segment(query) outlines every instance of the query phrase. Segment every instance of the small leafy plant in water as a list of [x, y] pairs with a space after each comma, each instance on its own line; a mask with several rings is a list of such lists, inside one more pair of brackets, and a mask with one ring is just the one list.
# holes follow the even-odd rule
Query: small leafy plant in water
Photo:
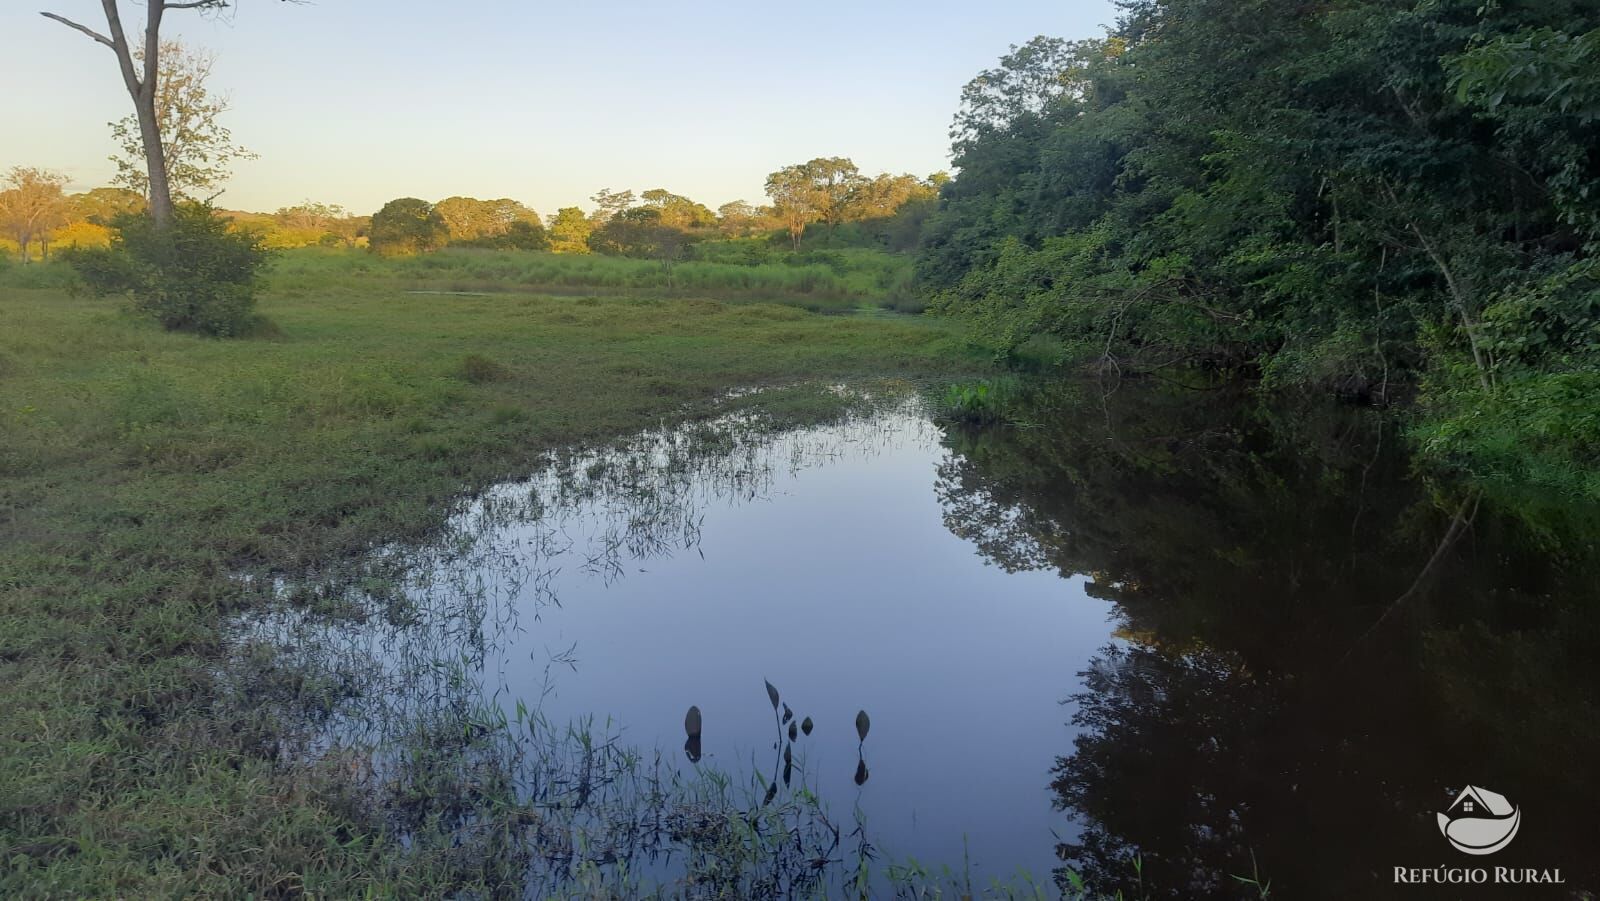
[[973, 382], [949, 384], [939, 398], [937, 406], [940, 417], [947, 420], [976, 424], [992, 424], [1005, 421], [1006, 400], [1013, 394], [1009, 383], [1002, 380], [982, 380]]

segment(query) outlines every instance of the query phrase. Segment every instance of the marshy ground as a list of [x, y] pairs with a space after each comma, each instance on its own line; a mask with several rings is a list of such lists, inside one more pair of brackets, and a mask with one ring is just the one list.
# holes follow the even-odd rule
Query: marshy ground
[[948, 326], [923, 318], [816, 314], [790, 303], [724, 302], [690, 287], [648, 298], [590, 288], [587, 296], [415, 294], [417, 280], [372, 278], [359, 257], [352, 267], [288, 262], [260, 309], [270, 323], [257, 338], [225, 342], [169, 333], [119, 311], [115, 302], [72, 295], [45, 266], [0, 286], [0, 620], [0, 840], [6, 865], [0, 883], [47, 895], [189, 895], [416, 893], [449, 877], [369, 830], [361, 800], [341, 792], [339, 774], [285, 771], [268, 753], [274, 724], [221, 696], [216, 675], [227, 654], [223, 622], [260, 602], [259, 590], [232, 577], [242, 569], [307, 569], [435, 529], [452, 499], [500, 479], [525, 474], [546, 452], [728, 410], [730, 388], [791, 386], [733, 402], [797, 420], [826, 414], [844, 402], [825, 385], [864, 379], [932, 379], [983, 367]]

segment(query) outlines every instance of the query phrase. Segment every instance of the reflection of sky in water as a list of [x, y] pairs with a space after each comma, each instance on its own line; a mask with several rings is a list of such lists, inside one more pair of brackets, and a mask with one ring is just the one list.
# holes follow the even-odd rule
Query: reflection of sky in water
[[[683, 712], [694, 703], [704, 712], [706, 761], [730, 769], [753, 758], [767, 765], [775, 728], [761, 679], [770, 679], [799, 716], [813, 716], [818, 730], [800, 743], [819, 794], [842, 816], [856, 799], [854, 712], [864, 707], [874, 722], [865, 750], [872, 777], [860, 795], [871, 835], [888, 854], [959, 866], [964, 834], [979, 873], [1008, 872], [1021, 864], [1046, 879], [1063, 817], [1050, 809], [1049, 768], [1072, 744], [1060, 700], [1077, 688], [1077, 674], [1109, 634], [1109, 604], [1086, 597], [1080, 584], [1043, 571], [1006, 575], [945, 529], [933, 485], [942, 451], [935, 431], [913, 417], [892, 417], [862, 445], [843, 447], [824, 465], [774, 473], [770, 488], [754, 500], [715, 499], [702, 509], [699, 549], [627, 563], [623, 577], [610, 582], [567, 565], [549, 586], [562, 605], [525, 627], [497, 664], [509, 689], [540, 684], [550, 649], [572, 649], [576, 670], [556, 669], [545, 711], [556, 722], [586, 713], [613, 717], [634, 744], [673, 747], [682, 743]], [[778, 460], [822, 436], [810, 431], [779, 440]]]
[[[905, 411], [769, 438], [717, 429], [719, 453], [705, 454], [703, 441], [662, 442], [608, 458], [604, 469], [582, 459], [526, 483], [503, 486], [456, 519], [475, 542], [447, 541], [428, 555], [428, 575], [407, 590], [417, 604], [406, 628], [370, 630], [344, 638], [396, 666], [402, 679], [429, 678], [430, 658], [466, 660], [509, 715], [519, 700], [557, 725], [589, 715], [615, 723], [626, 745], [667, 750], [683, 767], [684, 713], [692, 703], [704, 711], [704, 763], [729, 771], [771, 770], [777, 731], [762, 679], [771, 680], [798, 717], [812, 716], [816, 732], [796, 743], [797, 762], [836, 822], [849, 823], [859, 802], [872, 840], [886, 856], [960, 869], [967, 855], [979, 880], [1025, 868], [1048, 881], [1057, 840], [1073, 838], [1071, 823], [1051, 806], [1050, 766], [1073, 746], [1062, 699], [1079, 689], [1078, 674], [1112, 631], [1110, 604], [1086, 596], [1081, 579], [1064, 580], [1050, 570], [1005, 574], [944, 527], [935, 470], [946, 457], [937, 428]], [[873, 719], [864, 754], [872, 776], [861, 790], [853, 784], [857, 755], [854, 716], [863, 707]]]

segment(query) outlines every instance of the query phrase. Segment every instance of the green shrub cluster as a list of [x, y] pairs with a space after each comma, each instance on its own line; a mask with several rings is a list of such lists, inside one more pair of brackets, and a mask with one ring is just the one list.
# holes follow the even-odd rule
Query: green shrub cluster
[[136, 310], [154, 317], [164, 328], [221, 337], [240, 335], [249, 329], [254, 320], [253, 311], [263, 269], [272, 257], [259, 235], [248, 230], [235, 230], [207, 204], [180, 204], [171, 223], [160, 228], [147, 213], [127, 214], [117, 217], [111, 247], [73, 250], [67, 257], [83, 284], [96, 295], [125, 294], [131, 297]]

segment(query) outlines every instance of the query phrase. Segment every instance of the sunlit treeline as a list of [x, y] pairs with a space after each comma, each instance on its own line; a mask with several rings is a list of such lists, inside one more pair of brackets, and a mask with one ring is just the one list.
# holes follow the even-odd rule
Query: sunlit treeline
[[[433, 202], [409, 197], [392, 201], [374, 215], [359, 215], [339, 205], [309, 200], [271, 212], [221, 211], [236, 227], [257, 232], [267, 247], [282, 249], [315, 246], [376, 249], [391, 253], [416, 253], [453, 245], [657, 257], [684, 244], [706, 239], [785, 235], [797, 250], [809, 225], [825, 227], [828, 240], [906, 249], [915, 244], [922, 218], [931, 211], [944, 175], [863, 175], [849, 158], [832, 157], [784, 167], [767, 178], [768, 204], [734, 200], [715, 208], [662, 187], [642, 191], [601, 189], [591, 197], [592, 207], [560, 207], [548, 220], [519, 200], [454, 196]], [[66, 176], [48, 169], [18, 166], [6, 173], [0, 193], [0, 252], [25, 261], [48, 260], [53, 249], [109, 245], [117, 215], [142, 212], [146, 202], [140, 193], [119, 186], [68, 194]]]

